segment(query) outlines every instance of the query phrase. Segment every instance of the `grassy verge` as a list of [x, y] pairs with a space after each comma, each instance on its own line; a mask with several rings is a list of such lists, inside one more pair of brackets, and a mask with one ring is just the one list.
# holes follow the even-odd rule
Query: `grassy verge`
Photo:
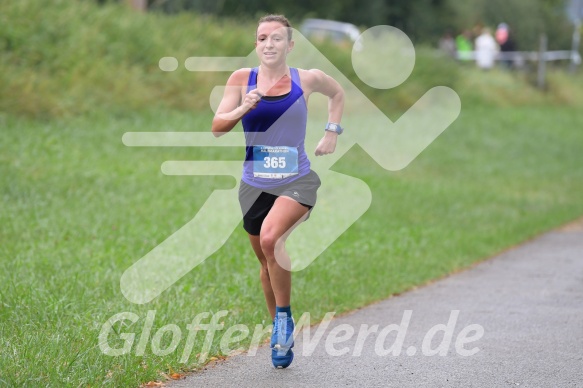
[[[146, 381], [162, 379], [165, 374], [197, 367], [204, 336], [197, 337], [188, 363], [179, 362], [185, 345], [186, 327], [199, 312], [228, 310], [224, 325], [267, 323], [268, 318], [258, 278], [258, 266], [240, 227], [222, 249], [147, 306], [135, 306], [125, 300], [119, 290], [119, 278], [125, 269], [193, 217], [212, 190], [232, 185], [228, 178], [162, 176], [159, 169], [163, 160], [218, 158], [240, 160], [241, 149], [127, 148], [120, 141], [125, 131], [206, 130], [211, 117], [207, 114], [189, 114], [160, 111], [144, 115], [125, 115], [122, 119], [99, 114], [60, 121], [43, 122], [0, 115], [5, 130], [0, 148], [0, 274], [0, 383], [22, 386], [136, 386]], [[344, 312], [455, 271], [583, 214], [580, 194], [583, 190], [582, 117], [578, 109], [550, 107], [487, 108], [465, 107], [460, 119], [407, 168], [397, 173], [384, 171], [357, 146], [335, 165], [334, 169], [363, 179], [372, 188], [373, 202], [369, 211], [307, 269], [294, 275], [294, 307], [297, 312], [309, 311], [316, 320], [329, 311]], [[176, 324], [184, 335], [176, 351], [164, 356], [155, 356], [149, 344], [142, 356], [135, 354], [148, 309], [156, 311], [152, 333], [166, 324]], [[135, 312], [140, 320], [115, 326], [119, 334], [134, 333], [137, 337], [129, 355], [106, 357], [98, 347], [98, 335], [105, 320], [120, 312]], [[221, 355], [218, 334], [210, 349], [211, 357]], [[113, 333], [109, 339], [114, 348], [125, 342]], [[162, 337], [162, 345], [169, 345], [170, 335]]]
[[[208, 96], [213, 87], [224, 82], [228, 74], [216, 72], [195, 73], [187, 71], [183, 64], [187, 58], [195, 56], [246, 56], [254, 50], [253, 42], [256, 25], [254, 20], [237, 20], [221, 19], [186, 13], [170, 16], [157, 13], [140, 14], [114, 2], [99, 7], [95, 1], [52, 0], [48, 3], [31, 0], [0, 2], [0, 111], [25, 117], [46, 118], [71, 117], [105, 109], [111, 114], [123, 115], [127, 112], [145, 113], [153, 109], [169, 109], [187, 111], [208, 108]], [[572, 77], [550, 74], [548, 93], [541, 93], [529, 87], [529, 77], [497, 71], [492, 80], [476, 73], [473, 64], [461, 68], [454, 62], [425, 47], [418, 47], [415, 68], [408, 81], [394, 90], [380, 90], [369, 87], [359, 80], [352, 67], [350, 46], [318, 45], [322, 53], [376, 104], [384, 109], [401, 111], [412, 105], [425, 91], [434, 86], [443, 85], [467, 91], [466, 101], [491, 103], [497, 106], [505, 104], [581, 106], [582, 76]], [[164, 73], [158, 66], [159, 59], [168, 56], [178, 59], [178, 70]]]
[[[187, 13], [171, 16], [154, 13], [143, 14], [134, 12], [122, 3], [113, 2], [100, 6], [94, 1], [52, 0], [46, 3], [29, 0], [17, 2], [1, 2], [0, 8], [0, 110], [23, 116], [42, 118], [68, 117], [104, 108], [112, 112], [148, 110], [155, 106], [178, 109], [200, 108], [196, 101], [208, 102], [208, 98], [198, 99], [198, 91], [215, 85], [220, 78], [188, 72], [182, 64], [189, 56], [246, 56], [253, 48], [254, 30], [252, 22], [244, 21], [240, 23]], [[164, 74], [158, 67], [159, 58], [167, 56], [176, 57], [179, 62], [179, 71]]]

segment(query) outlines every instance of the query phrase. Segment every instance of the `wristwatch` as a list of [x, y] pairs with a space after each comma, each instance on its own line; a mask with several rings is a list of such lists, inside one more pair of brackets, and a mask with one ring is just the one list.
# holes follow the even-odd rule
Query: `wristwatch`
[[325, 129], [326, 131], [335, 132], [339, 135], [343, 133], [344, 129], [340, 126], [340, 124], [329, 122], [328, 122]]

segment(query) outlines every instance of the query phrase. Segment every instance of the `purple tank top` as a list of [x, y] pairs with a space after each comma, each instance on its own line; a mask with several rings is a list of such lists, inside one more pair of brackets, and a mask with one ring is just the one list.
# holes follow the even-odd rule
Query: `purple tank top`
[[[243, 170], [242, 180], [248, 184], [263, 189], [271, 189], [293, 181], [308, 174], [310, 170], [310, 163], [305, 152], [304, 143], [306, 134], [307, 108], [300, 82], [299, 74], [297, 68], [290, 68], [292, 81], [290, 94], [274, 101], [262, 99], [255, 108], [242, 117], [242, 121], [246, 142], [246, 154]], [[250, 73], [248, 82], [247, 93], [256, 88], [258, 68], [253, 68]], [[266, 164], [267, 170], [261, 170]], [[292, 166], [293, 162], [298, 165]], [[297, 149], [297, 160], [295, 155]]]

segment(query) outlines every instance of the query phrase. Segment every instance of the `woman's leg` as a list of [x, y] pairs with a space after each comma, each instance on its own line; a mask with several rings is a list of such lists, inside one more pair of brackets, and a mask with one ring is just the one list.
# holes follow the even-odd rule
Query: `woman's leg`
[[249, 234], [249, 239], [251, 243], [253, 249], [256, 255], [259, 260], [261, 265], [260, 270], [260, 278], [266, 302], [268, 310], [273, 320], [275, 316], [275, 298], [271, 284], [269, 273], [268, 269], [267, 260], [261, 248], [260, 241], [260, 236], [253, 235]]
[[263, 222], [259, 238], [260, 246], [267, 263], [268, 273], [275, 300], [277, 306], [289, 306], [291, 293], [291, 262], [285, 250], [285, 240], [294, 228], [305, 219], [309, 209], [289, 197], [282, 196], [277, 198], [273, 206]]

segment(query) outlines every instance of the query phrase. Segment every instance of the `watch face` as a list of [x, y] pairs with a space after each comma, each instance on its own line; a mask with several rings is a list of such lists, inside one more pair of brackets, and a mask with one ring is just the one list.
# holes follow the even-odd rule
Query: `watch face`
[[338, 129], [338, 125], [334, 124], [332, 124], [332, 123], [328, 125], [328, 128], [334, 131], [337, 131]]

